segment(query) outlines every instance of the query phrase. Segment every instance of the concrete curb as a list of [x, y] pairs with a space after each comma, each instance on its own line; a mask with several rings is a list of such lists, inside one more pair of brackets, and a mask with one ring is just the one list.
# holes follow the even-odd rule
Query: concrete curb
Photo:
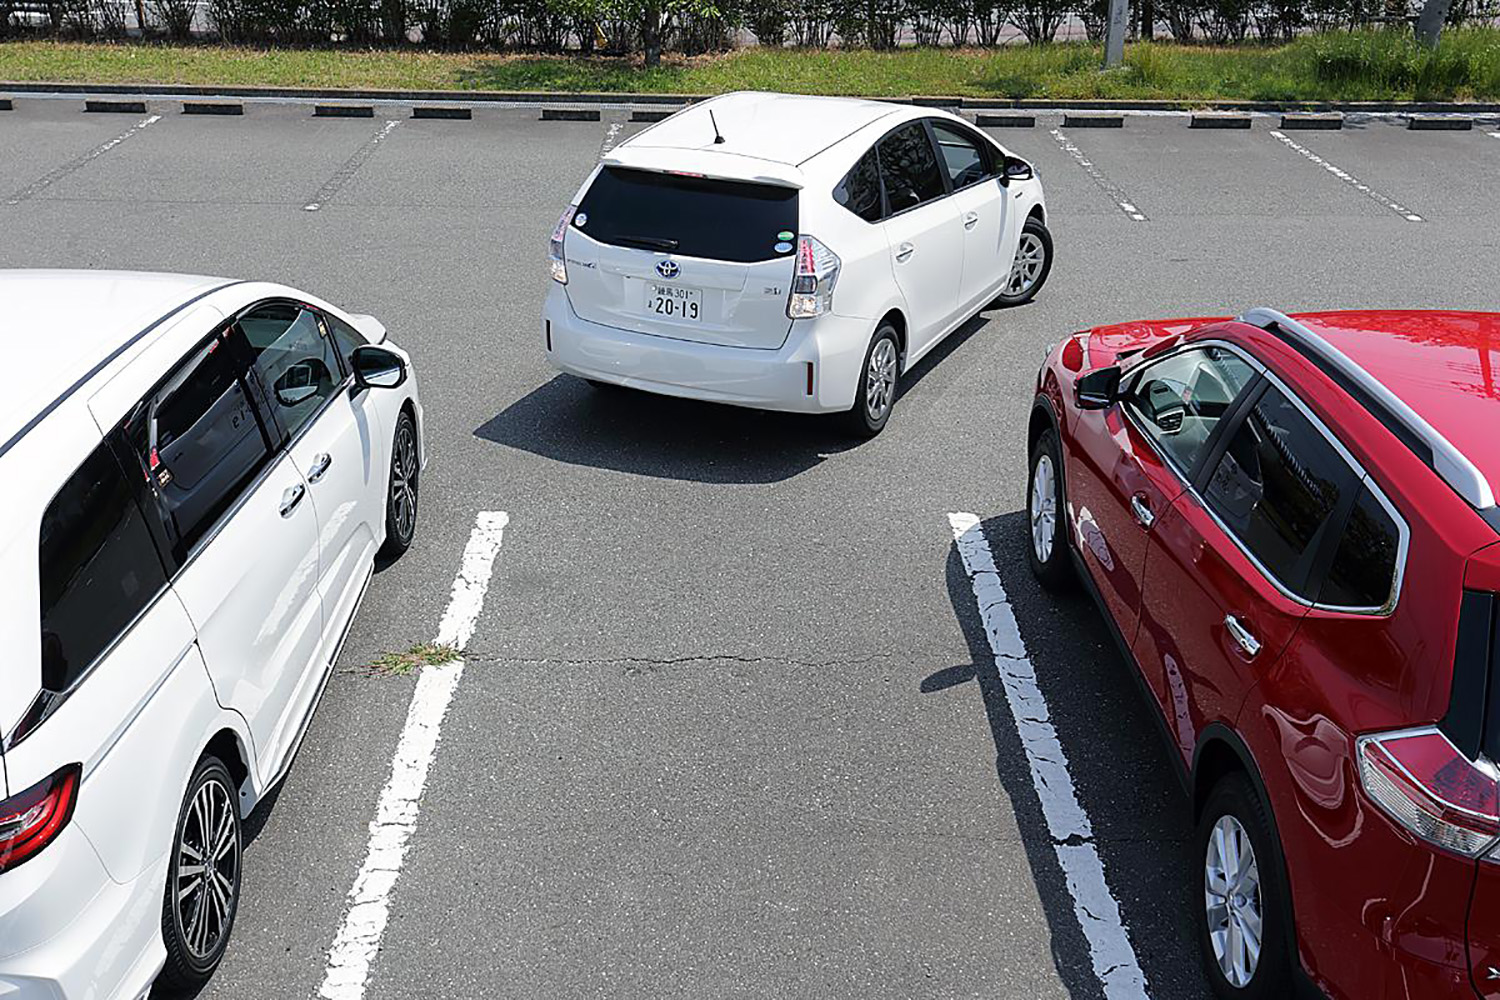
[[1344, 122], [1344, 114], [1337, 112], [1299, 112], [1283, 114], [1281, 118], [1281, 129], [1286, 130], [1342, 130]]
[[1099, 113], [1081, 114], [1069, 112], [1064, 115], [1063, 128], [1124, 128], [1124, 116], [1120, 114], [1105, 114]]
[[634, 123], [638, 122], [651, 123], [662, 121], [676, 112], [672, 109], [637, 109], [631, 109], [630, 121]]
[[14, 110], [12, 99], [7, 98], [0, 98], [0, 111], [9, 111]]
[[1472, 130], [1475, 121], [1471, 116], [1455, 115], [1443, 115], [1430, 117], [1413, 117], [1408, 119], [1407, 126], [1408, 130], [1431, 131], [1467, 131]]
[[981, 113], [975, 115], [975, 123], [978, 127], [1025, 128], [1035, 127], [1036, 120], [1034, 114], [1016, 113]]
[[1203, 112], [1192, 114], [1189, 124], [1192, 129], [1250, 129], [1252, 125], [1252, 118], [1248, 113], [1232, 112]]
[[374, 118], [374, 109], [372, 105], [317, 105], [314, 109], [314, 117], [331, 117]]
[[128, 101], [86, 100], [84, 111], [92, 113], [112, 113], [145, 114], [147, 109], [145, 101]]
[[545, 107], [541, 109], [540, 120], [549, 121], [597, 122], [601, 120], [601, 111], [596, 108], [569, 108]]
[[244, 114], [243, 104], [237, 103], [193, 102], [184, 101], [182, 107], [182, 114], [239, 116]]
[[441, 106], [417, 105], [412, 108], [411, 118], [418, 119], [472, 120], [472, 109], [468, 107], [456, 106]]

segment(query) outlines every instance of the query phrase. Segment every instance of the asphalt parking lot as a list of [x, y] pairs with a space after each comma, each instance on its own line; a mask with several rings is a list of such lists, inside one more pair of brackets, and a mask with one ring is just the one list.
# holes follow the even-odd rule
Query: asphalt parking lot
[[1090, 604], [1044, 595], [1025, 570], [1024, 430], [1035, 372], [1046, 347], [1077, 328], [1132, 318], [1345, 307], [1495, 309], [1500, 249], [1500, 125], [1463, 132], [1412, 132], [1387, 119], [1350, 120], [1342, 131], [1274, 134], [1274, 116], [1245, 131], [1191, 131], [1182, 116], [1132, 116], [1121, 130], [1062, 129], [1060, 114], [997, 135], [1041, 171], [1058, 260], [1036, 303], [972, 321], [911, 373], [886, 433], [856, 446], [827, 421], [595, 390], [546, 367], [539, 328], [546, 235], [604, 146], [639, 130], [619, 108], [595, 122], [540, 122], [535, 108], [478, 108], [472, 121], [413, 120], [407, 107], [378, 105], [374, 119], [313, 118], [307, 104], [248, 103], [244, 117], [183, 116], [175, 101], [152, 101], [147, 115], [83, 114], [80, 100], [29, 98], [0, 115], [0, 265], [171, 270], [281, 280], [382, 320], [415, 359], [427, 413], [428, 466], [416, 546], [377, 574], [332, 684], [285, 786], [249, 820], [242, 912], [208, 998], [314, 997], [321, 988], [417, 679], [362, 671], [375, 656], [433, 638], [479, 512], [506, 512], [504, 534], [363, 995], [370, 997], [928, 997], [1105, 997], [948, 515], [978, 515], [1149, 996], [1169, 1000], [1208, 995], [1191, 934], [1189, 812], [1145, 706]]

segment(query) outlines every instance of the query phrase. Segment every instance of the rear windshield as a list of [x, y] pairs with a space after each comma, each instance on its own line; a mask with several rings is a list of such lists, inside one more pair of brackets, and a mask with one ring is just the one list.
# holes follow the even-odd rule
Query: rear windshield
[[780, 186], [678, 176], [608, 166], [601, 171], [583, 199], [574, 218], [574, 226], [598, 242], [725, 261], [756, 262], [792, 254], [797, 226], [797, 190]]

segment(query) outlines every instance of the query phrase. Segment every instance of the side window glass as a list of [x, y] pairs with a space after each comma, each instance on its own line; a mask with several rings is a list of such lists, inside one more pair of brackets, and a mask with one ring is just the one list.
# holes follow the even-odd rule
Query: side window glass
[[943, 196], [946, 190], [940, 167], [923, 123], [914, 122], [897, 129], [880, 141], [877, 147], [880, 173], [891, 213], [902, 211]]
[[1147, 433], [1184, 475], [1190, 475], [1202, 454], [1215, 427], [1226, 415], [1240, 393], [1256, 376], [1255, 370], [1239, 356], [1223, 348], [1210, 346], [1181, 353], [1152, 364], [1140, 373], [1125, 395], [1124, 402], [1139, 418]]
[[150, 488], [176, 558], [183, 559], [238, 497], [270, 459], [268, 439], [250, 399], [241, 345], [232, 327], [198, 349], [170, 375], [160, 389], [136, 408], [123, 427], [126, 442]]
[[1345, 608], [1382, 608], [1389, 602], [1394, 588], [1401, 533], [1396, 522], [1367, 485], [1363, 486], [1352, 508], [1319, 598], [1321, 604]]
[[834, 198], [841, 205], [867, 222], [877, 222], [884, 216], [876, 150], [872, 149], [864, 155], [834, 191]]
[[334, 341], [338, 355], [344, 359], [344, 371], [349, 372], [353, 370], [351, 359], [352, 352], [358, 347], [370, 343], [365, 336], [351, 326], [330, 315], [325, 315], [323, 318]]
[[954, 191], [985, 179], [991, 173], [987, 168], [985, 155], [975, 138], [950, 125], [940, 122], [933, 122], [933, 129], [944, 166]]
[[1252, 406], [1229, 441], [1225, 453], [1213, 471], [1205, 491], [1208, 504], [1269, 573], [1292, 593], [1304, 593], [1310, 562], [1344, 490], [1352, 488], [1353, 470], [1325, 437], [1286, 396], [1273, 386]]
[[42, 687], [55, 693], [67, 690], [136, 618], [165, 586], [165, 575], [147, 524], [107, 444], [98, 446], [55, 495], [42, 517], [39, 542]]
[[287, 434], [296, 434], [337, 391], [342, 376], [334, 345], [325, 333], [316, 313], [292, 303], [269, 303], [255, 309], [241, 317], [238, 324], [250, 349], [251, 356], [265, 386], [270, 405], [275, 409]]

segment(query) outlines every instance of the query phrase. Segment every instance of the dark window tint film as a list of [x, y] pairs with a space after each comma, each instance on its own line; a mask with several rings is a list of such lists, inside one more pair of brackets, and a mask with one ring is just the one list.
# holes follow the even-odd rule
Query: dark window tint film
[[884, 214], [876, 151], [872, 150], [864, 155], [835, 190], [834, 197], [839, 204], [868, 222], [878, 222]]
[[890, 211], [896, 213], [943, 196], [946, 190], [941, 169], [923, 123], [915, 122], [897, 129], [883, 139], [878, 146], [879, 164]]
[[55, 693], [68, 689], [138, 616], [165, 586], [165, 575], [146, 523], [108, 446], [100, 445], [60, 489], [43, 514], [40, 532], [40, 563], [42, 686]]
[[1236, 430], [1207, 485], [1206, 496], [1210, 506], [1263, 566], [1288, 590], [1305, 596], [1305, 584], [1313, 555], [1329, 525], [1342, 491], [1349, 488], [1353, 470], [1311, 422], [1276, 388], [1271, 386], [1251, 408]]
[[798, 231], [798, 191], [782, 186], [688, 177], [607, 166], [599, 173], [575, 213], [573, 226], [598, 242], [647, 250], [734, 262], [759, 262], [792, 253], [792, 235]]
[[1391, 596], [1395, 577], [1400, 539], [1399, 526], [1366, 486], [1355, 501], [1322, 590], [1320, 602], [1332, 606], [1352, 608], [1379, 608], [1384, 606]]

